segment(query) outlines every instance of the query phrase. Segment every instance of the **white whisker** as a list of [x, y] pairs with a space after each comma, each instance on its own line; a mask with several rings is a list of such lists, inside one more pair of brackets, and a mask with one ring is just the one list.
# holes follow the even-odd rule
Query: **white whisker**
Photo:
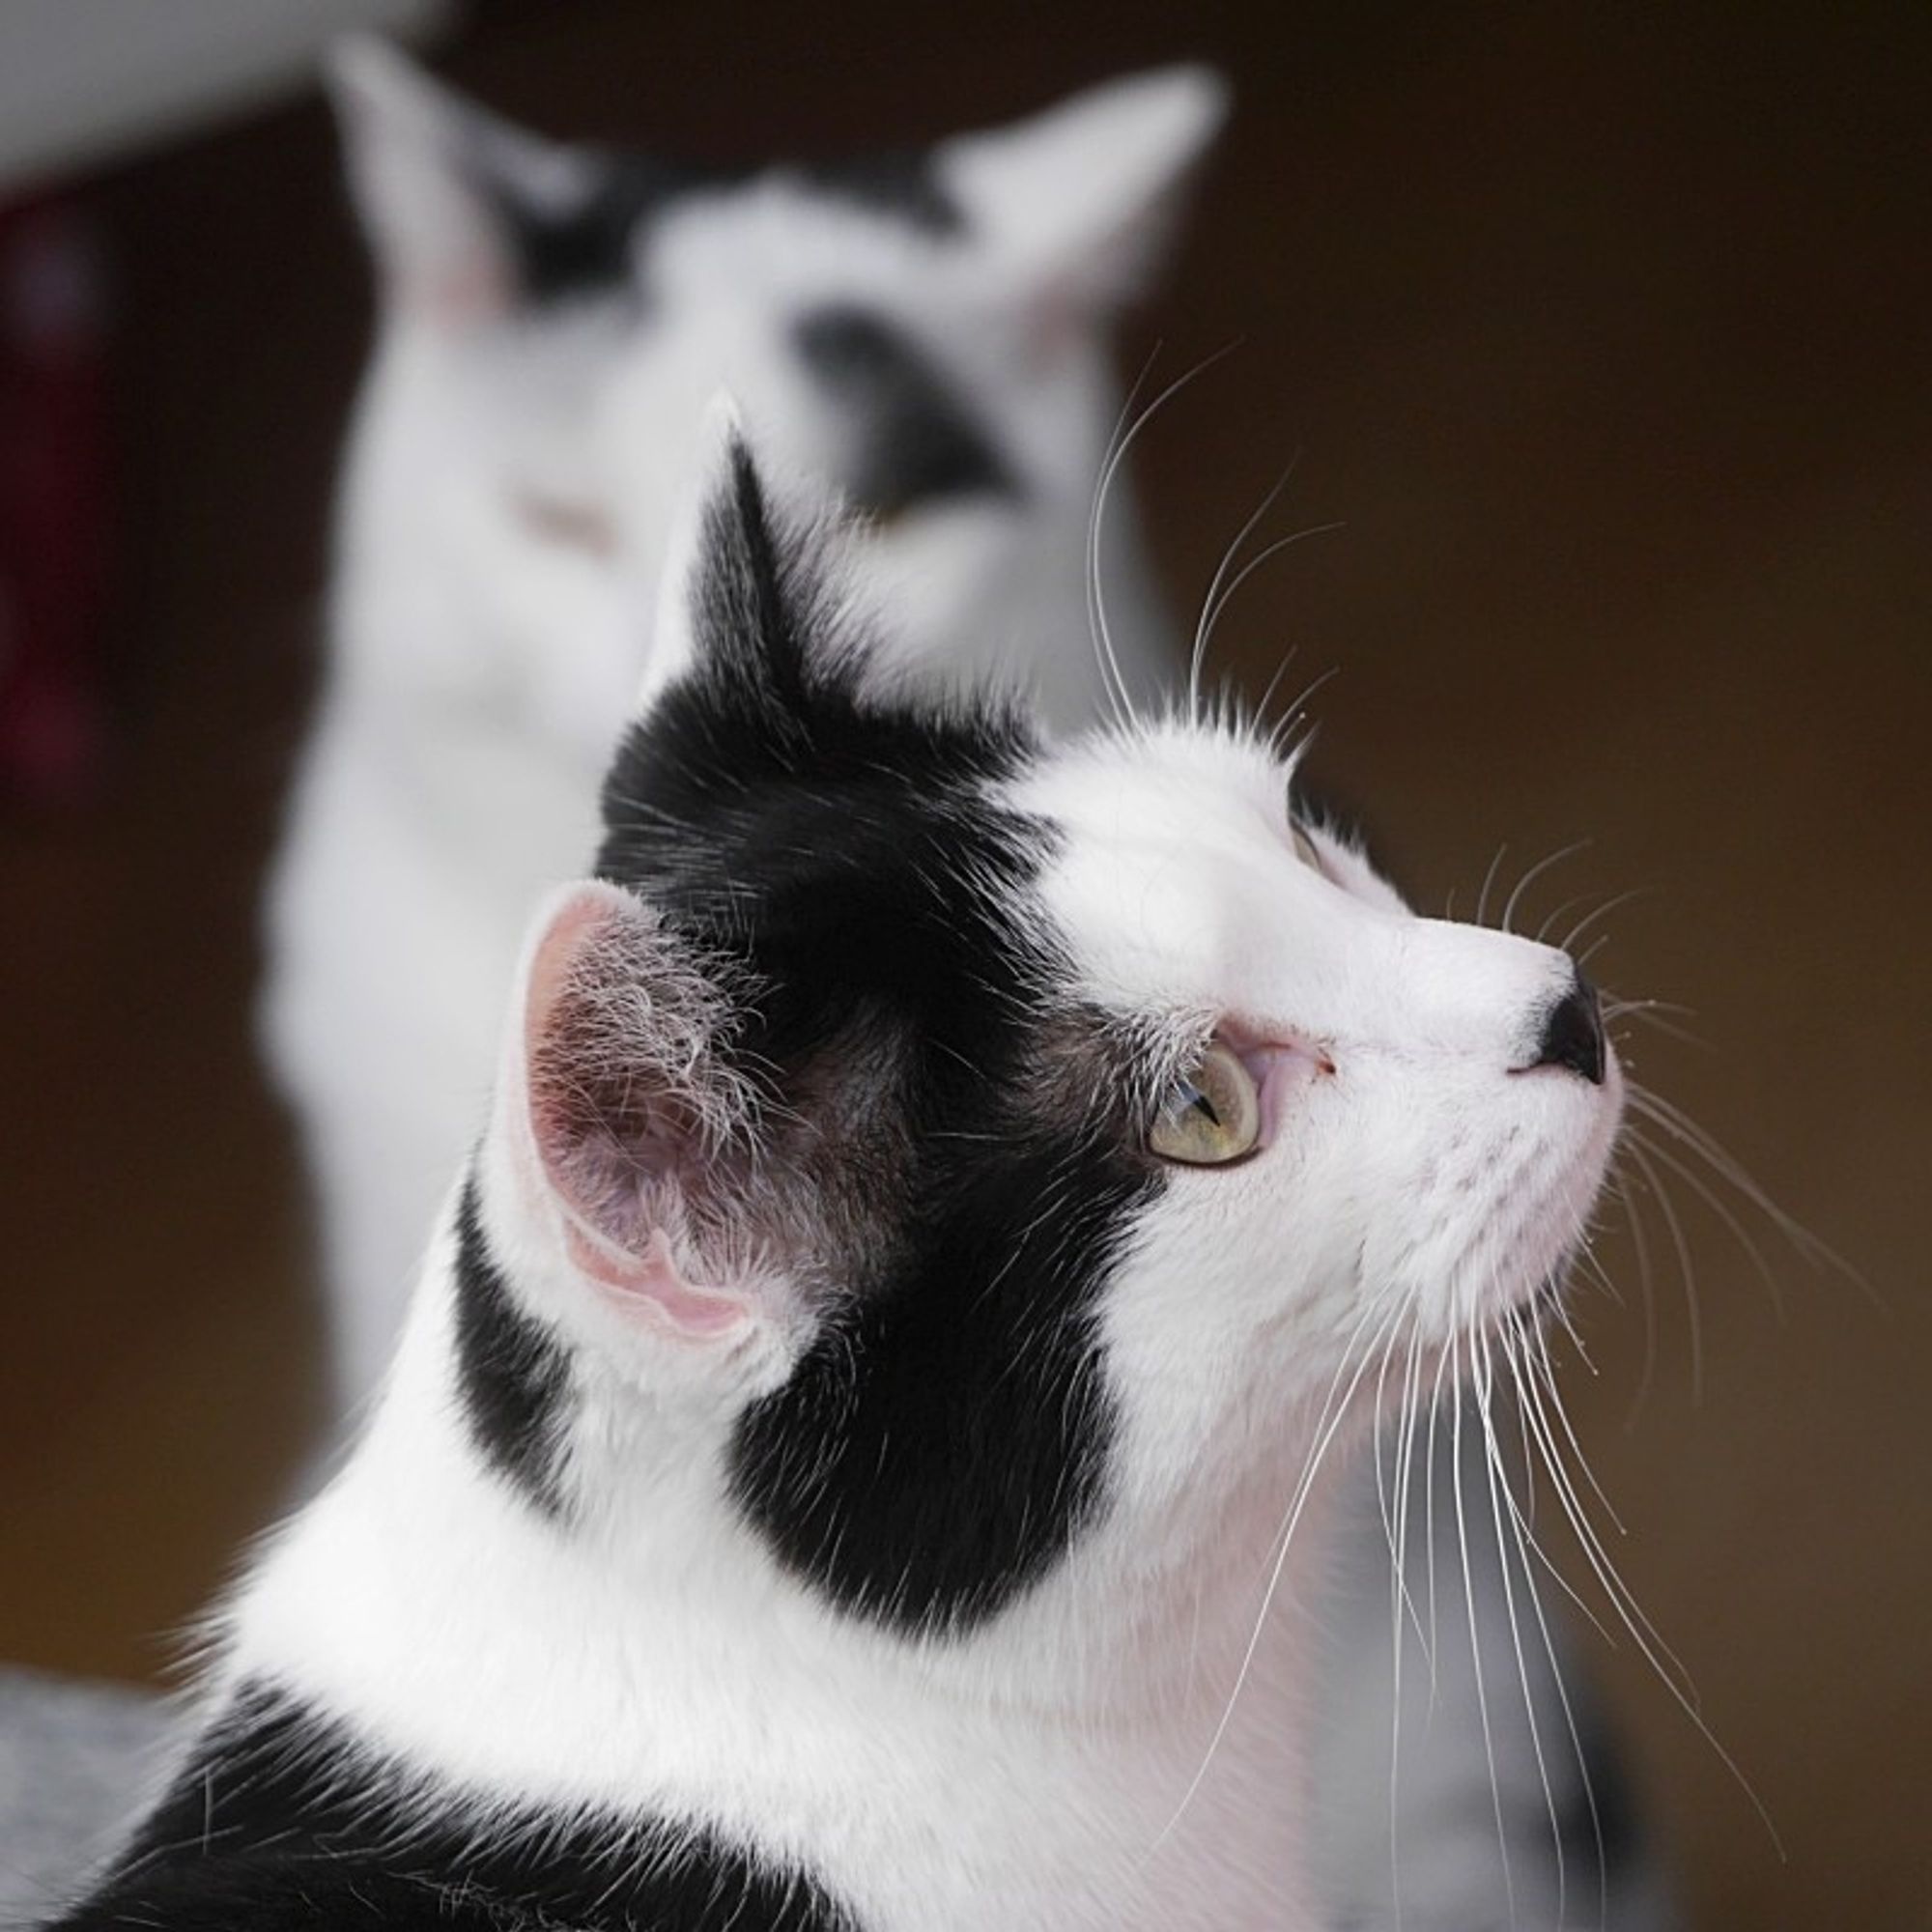
[[1582, 838], [1561, 847], [1528, 869], [1520, 879], [1507, 899], [1498, 924], [1505, 933], [1513, 930], [1512, 922], [1517, 907], [1527, 889], [1536, 879], [1565, 859], [1584, 850], [1591, 841]]
[[1401, 1416], [1397, 1430], [1396, 1524], [1391, 1603], [1392, 1676], [1390, 1759], [1388, 1804], [1391, 1893], [1395, 1924], [1399, 1931], [1402, 1920], [1400, 1836], [1400, 1775], [1402, 1756], [1405, 1634], [1402, 1606], [1405, 1603], [1429, 1663], [1433, 1704], [1436, 1662], [1407, 1582], [1406, 1559], [1418, 1406], [1421, 1336], [1412, 1330], [1405, 1368]]
[[[1546, 1391], [1533, 1381], [1523, 1384], [1533, 1435], [1560, 1503], [1583, 1555], [1621, 1622], [1680, 1701], [1694, 1711], [1695, 1693], [1688, 1668], [1652, 1624], [1626, 1584], [1587, 1513], [1548, 1419], [1548, 1406], [1562, 1407], [1555, 1389]], [[1584, 1475], [1598, 1494], [1602, 1493], [1584, 1461]]]
[[[1732, 1755], [1718, 1739], [1701, 1714], [1682, 1662], [1662, 1640], [1612, 1566], [1574, 1494], [1547, 1427], [1536, 1428], [1539, 1447], [1584, 1555], [1632, 1637], [1661, 1682], [1721, 1762], [1752, 1806], [1781, 1861], [1786, 1859], [1783, 1841], [1766, 1805]], [[1540, 1400], [1532, 1396], [1531, 1409], [1540, 1411]], [[1522, 1385], [1533, 1391], [1534, 1381]]]
[[[1608, 1916], [1608, 1863], [1600, 1813], [1588, 1761], [1541, 1596], [1527, 1559], [1532, 1548], [1540, 1558], [1544, 1556], [1525, 1525], [1522, 1512], [1516, 1504], [1504, 1463], [1492, 1436], [1491, 1469], [1500, 1478], [1503, 1496], [1509, 1503], [1527, 1594], [1537, 1624], [1590, 1819], [1596, 1860], [1598, 1888], [1598, 1921], [1600, 1932], [1606, 1932]], [[1505, 1361], [1520, 1387], [1522, 1372], [1516, 1349], [1521, 1338], [1520, 1319], [1514, 1316], [1501, 1335]], [[1529, 1439], [1524, 1422], [1522, 1438], [1525, 1481], [1530, 1475]], [[1552, 1829], [1560, 1853], [1561, 1833], [1552, 1812]], [[1589, 1619], [1600, 1631], [1604, 1628], [1592, 1614]], [[1564, 1918], [1559, 1897], [1558, 1923]]]
[[1690, 1188], [1728, 1229], [1766, 1286], [1777, 1313], [1781, 1318], [1785, 1312], [1781, 1287], [1773, 1268], [1740, 1219], [1687, 1162], [1635, 1126], [1626, 1129], [1631, 1145], [1672, 1173]]
[[[1234, 352], [1239, 343], [1233, 341], [1204, 358], [1164, 387], [1122, 434], [1117, 425], [1097, 481], [1089, 522], [1087, 550], [1090, 627], [1117, 725], [1131, 725], [1137, 723], [1131, 697], [1113, 644], [1107, 619], [1105, 588], [1100, 563], [1107, 498], [1117, 473], [1136, 440], [1166, 404], [1206, 370]], [[1145, 369], [1122, 410], [1123, 421], [1147, 373]]]
[[1309, 538], [1329, 533], [1345, 526], [1339, 520], [1306, 527], [1273, 540], [1247, 561], [1204, 614], [1204, 622], [1199, 640], [1199, 650], [1204, 655], [1211, 640], [1215, 628], [1229, 604], [1244, 583], [1254, 573], [1280, 553]]
[[1685, 1292], [1690, 1350], [1693, 1402], [1701, 1402], [1703, 1391], [1703, 1362], [1701, 1311], [1697, 1300], [1694, 1268], [1681, 1220], [1663, 1188], [1656, 1169], [1637, 1135], [1631, 1133], [1624, 1138], [1624, 1150], [1635, 1165], [1662, 1215], [1675, 1253]]
[[1562, 901], [1550, 912], [1545, 916], [1532, 936], [1539, 943], [1546, 943], [1548, 930], [1591, 895], [1587, 892], [1574, 895]]
[[[1548, 1817], [1556, 1870], [1558, 1924], [1564, 1922], [1567, 1882], [1560, 1820], [1542, 1738], [1520, 1630], [1498, 1489], [1500, 1454], [1496, 1439], [1492, 1406], [1493, 1372], [1488, 1334], [1478, 1334], [1472, 1354], [1475, 1400], [1484, 1438], [1485, 1463], [1505, 1608], [1522, 1693], [1523, 1707], [1534, 1759]], [[1533, 1594], [1534, 1585], [1525, 1564], [1523, 1580]]]
[[[1313, 1446], [1273, 1544], [1274, 1554], [1261, 1605], [1236, 1674], [1235, 1681], [1201, 1763], [1177, 1806], [1149, 1848], [1149, 1856], [1159, 1849], [1178, 1825], [1203, 1784], [1229, 1727], [1251, 1670], [1285, 1567], [1294, 1532], [1322, 1463], [1378, 1344], [1387, 1335], [1391, 1345], [1405, 1308], [1400, 1301], [1384, 1312], [1372, 1300], [1347, 1340], [1315, 1427]], [[1381, 1318], [1339, 1401], [1336, 1393], [1349, 1367], [1350, 1353], [1372, 1318]]]
[[1299, 460], [1297, 455], [1287, 465], [1225, 550], [1204, 598], [1197, 623], [1191, 651], [1188, 684], [1188, 715], [1191, 721], [1199, 723], [1199, 698], [1201, 675], [1212, 628], [1212, 618], [1221, 586], [1246, 540], [1284, 491]]
[[1765, 1216], [1792, 1247], [1811, 1264], [1836, 1273], [1860, 1288], [1881, 1311], [1887, 1307], [1883, 1296], [1858, 1269], [1776, 1204], [1752, 1175], [1708, 1131], [1661, 1095], [1633, 1082], [1626, 1088], [1629, 1106], [1707, 1162], [1714, 1174]]
[[[1452, 1413], [1452, 1464], [1455, 1519], [1463, 1584], [1472, 1670], [1485, 1752], [1490, 1775], [1496, 1833], [1510, 1924], [1514, 1928], [1517, 1918], [1514, 1877], [1509, 1853], [1507, 1828], [1502, 1806], [1492, 1728], [1487, 1694], [1469, 1553], [1462, 1473], [1463, 1402], [1458, 1401]], [[1463, 1338], [1459, 1331], [1452, 1341], [1452, 1349], [1459, 1357]]]
[[1648, 895], [1650, 888], [1636, 887], [1616, 895], [1587, 914], [1568, 930], [1558, 950], [1573, 952], [1577, 941], [1585, 931], [1602, 920], [1634, 900]]
[[1593, 1492], [1619, 1536], [1628, 1536], [1629, 1532], [1619, 1514], [1598, 1481], [1572, 1425], [1563, 1400], [1553, 1359], [1549, 1355], [1547, 1336], [1539, 1332], [1538, 1338], [1544, 1372], [1542, 1385], [1562, 1427], [1564, 1435], [1583, 1471]]
[[1649, 1236], [1628, 1177], [1619, 1164], [1610, 1170], [1609, 1184], [1624, 1208], [1638, 1270], [1644, 1320], [1644, 1349], [1643, 1367], [1635, 1396], [1624, 1420], [1626, 1433], [1634, 1426], [1636, 1415], [1647, 1402], [1653, 1385], [1659, 1354], [1659, 1326]]
[[1508, 850], [1507, 843], [1501, 843], [1497, 848], [1485, 874], [1479, 891], [1473, 923], [1479, 926], [1486, 924], [1486, 913], [1490, 894], [1502, 862]]
[[[1304, 686], [1269, 733], [1268, 748], [1278, 763], [1297, 761], [1315, 733], [1312, 725], [1291, 753], [1284, 753], [1282, 741], [1288, 731], [1305, 720], [1305, 708], [1312, 697], [1327, 683], [1339, 674], [1340, 667], [1332, 666]], [[1272, 681], [1268, 696], [1272, 693]]]

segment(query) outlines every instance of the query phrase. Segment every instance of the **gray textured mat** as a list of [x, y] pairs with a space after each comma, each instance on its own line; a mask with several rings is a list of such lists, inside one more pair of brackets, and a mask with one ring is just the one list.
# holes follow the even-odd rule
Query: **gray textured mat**
[[172, 1725], [171, 1707], [156, 1697], [124, 1687], [62, 1679], [12, 1666], [0, 1666], [0, 1926], [27, 1925], [71, 1895], [130, 1821], [163, 1757]]

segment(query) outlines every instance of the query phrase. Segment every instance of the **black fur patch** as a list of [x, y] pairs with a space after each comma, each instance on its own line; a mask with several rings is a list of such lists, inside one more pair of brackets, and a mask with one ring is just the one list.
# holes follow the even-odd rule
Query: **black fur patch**
[[862, 307], [841, 305], [814, 310], [798, 318], [791, 332], [798, 354], [816, 381], [855, 426], [855, 439], [842, 480], [859, 507], [872, 515], [890, 518], [925, 503], [967, 495], [1020, 495], [1018, 480], [919, 349], [880, 315]]
[[788, 1383], [743, 1417], [732, 1471], [739, 1505], [782, 1559], [841, 1605], [905, 1630], [960, 1629], [1000, 1609], [1065, 1550], [1101, 1499], [1114, 1409], [1092, 1347], [1093, 1311], [1133, 1210], [1160, 1182], [1122, 1127], [1123, 1090], [1081, 1077], [1051, 1100], [1056, 1064], [1102, 1065], [1094, 1023], [1068, 1013], [1051, 946], [1022, 909], [1052, 842], [1048, 829], [1001, 807], [991, 792], [1032, 754], [1016, 724], [993, 714], [918, 710], [863, 694], [851, 660], [824, 651], [812, 585], [779, 553], [753, 467], [740, 451], [730, 485], [710, 507], [693, 616], [699, 662], [627, 736], [607, 784], [600, 873], [639, 892], [698, 947], [736, 962], [763, 991], [737, 1046], [746, 1068], [799, 1107], [863, 1034], [890, 1068], [869, 1103], [866, 1147], [819, 1144], [807, 1156], [821, 1174], [859, 1167], [860, 1256], [820, 1339]]
[[[768, 171], [761, 165], [682, 163], [625, 154], [599, 156], [595, 181], [587, 197], [569, 210], [534, 206], [510, 181], [492, 176], [483, 184], [509, 234], [525, 298], [538, 304], [620, 291], [630, 280], [639, 231], [668, 206], [697, 193], [727, 191]], [[940, 182], [925, 152], [906, 151], [779, 167], [770, 171], [828, 199], [843, 201], [939, 238], [962, 231], [964, 215]]]
[[196, 1750], [105, 1881], [49, 1932], [86, 1932], [141, 1925], [170, 1932], [327, 1932], [355, 1926], [467, 1932], [859, 1932], [858, 1923], [808, 1874], [786, 1869], [706, 1831], [682, 1829], [666, 1820], [591, 1819], [579, 1812], [463, 1807], [456, 1793], [438, 1789], [285, 1695], [248, 1687]]
[[455, 1335], [459, 1391], [472, 1438], [491, 1465], [539, 1506], [554, 1513], [561, 1507], [554, 1463], [569, 1388], [569, 1361], [559, 1346], [517, 1305], [489, 1250], [480, 1220], [474, 1178], [466, 1182], [458, 1207], [455, 1279]]
[[518, 194], [510, 183], [492, 182], [494, 205], [508, 233], [521, 294], [529, 302], [539, 305], [621, 292], [631, 280], [634, 240], [639, 225], [661, 205], [696, 185], [679, 169], [658, 165], [639, 156], [602, 162], [589, 196], [569, 211], [537, 207]]
[[794, 175], [817, 194], [897, 219], [932, 237], [945, 238], [962, 234], [966, 225], [963, 211], [940, 180], [928, 149], [896, 149], [794, 164], [778, 172]]

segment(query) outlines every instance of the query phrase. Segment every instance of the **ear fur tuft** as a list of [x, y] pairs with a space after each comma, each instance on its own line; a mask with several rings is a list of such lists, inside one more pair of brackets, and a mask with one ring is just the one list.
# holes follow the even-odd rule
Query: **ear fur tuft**
[[696, 668], [777, 723], [801, 711], [808, 688], [850, 669], [854, 640], [849, 616], [829, 594], [826, 575], [844, 505], [823, 485], [814, 497], [803, 483], [774, 488], [747, 435], [734, 401], [720, 391], [707, 409], [693, 469], [694, 485], [672, 530], [659, 585], [650, 652], [635, 710], [640, 717], [674, 680]]

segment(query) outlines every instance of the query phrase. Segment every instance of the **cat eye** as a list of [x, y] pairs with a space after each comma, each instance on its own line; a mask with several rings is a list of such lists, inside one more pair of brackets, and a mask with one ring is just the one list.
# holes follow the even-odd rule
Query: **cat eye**
[[1312, 839], [1297, 821], [1291, 817], [1290, 822], [1291, 837], [1297, 858], [1312, 869], [1320, 872], [1323, 870], [1322, 861], [1319, 850]]
[[1208, 1166], [1231, 1163], [1250, 1153], [1260, 1141], [1261, 1104], [1255, 1081], [1239, 1058], [1219, 1040], [1209, 1042], [1198, 1060], [1175, 1082], [1148, 1137], [1150, 1150], [1167, 1160], [1188, 1165]]

